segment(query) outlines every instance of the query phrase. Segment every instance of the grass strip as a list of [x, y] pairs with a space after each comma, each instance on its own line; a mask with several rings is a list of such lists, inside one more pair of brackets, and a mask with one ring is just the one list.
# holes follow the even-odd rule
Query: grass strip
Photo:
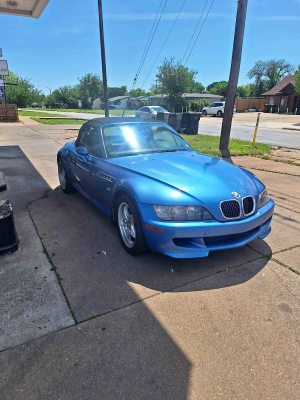
[[87, 120], [66, 119], [57, 119], [53, 118], [49, 119], [43, 119], [32, 117], [31, 119], [43, 124], [52, 125], [83, 125]]
[[[194, 150], [211, 156], [221, 157], [221, 153], [219, 150], [219, 144], [220, 138], [216, 136], [204, 135], [191, 135], [181, 134], [182, 138], [187, 141]], [[267, 154], [271, 152], [271, 146], [263, 144], [256, 143], [254, 147], [250, 141], [246, 141], [235, 139], [231, 139], [229, 143], [229, 150], [231, 156], [245, 155], [254, 155], [254, 156]]]
[[45, 112], [26, 111], [25, 111], [18, 111], [18, 115], [21, 116], [39, 117], [44, 117], [49, 116], [54, 117], [52, 116], [61, 117], [65, 117], [64, 115], [58, 114], [53, 114]]

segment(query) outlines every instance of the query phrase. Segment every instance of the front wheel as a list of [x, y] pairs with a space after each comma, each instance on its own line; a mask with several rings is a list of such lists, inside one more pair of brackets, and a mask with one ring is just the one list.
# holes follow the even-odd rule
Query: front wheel
[[64, 193], [71, 193], [76, 191], [76, 190], [73, 186], [68, 176], [63, 162], [61, 158], [58, 162], [58, 172], [59, 180], [61, 188]]
[[202, 114], [203, 116], [207, 116], [207, 112], [204, 110], [203, 109]]
[[222, 117], [222, 112], [220, 109], [217, 113], [218, 118], [219, 117]]
[[122, 245], [127, 252], [132, 255], [136, 255], [145, 253], [148, 249], [147, 245], [144, 238], [143, 232], [138, 213], [136, 207], [130, 197], [125, 194], [118, 199], [117, 205], [117, 220], [118, 230]]

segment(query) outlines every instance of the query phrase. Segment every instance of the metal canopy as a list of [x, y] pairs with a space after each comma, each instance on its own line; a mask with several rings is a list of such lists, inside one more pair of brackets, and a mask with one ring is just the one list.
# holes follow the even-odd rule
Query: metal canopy
[[0, 0], [0, 13], [5, 14], [18, 16], [22, 16], [34, 18], [39, 18], [42, 13], [50, 0]]

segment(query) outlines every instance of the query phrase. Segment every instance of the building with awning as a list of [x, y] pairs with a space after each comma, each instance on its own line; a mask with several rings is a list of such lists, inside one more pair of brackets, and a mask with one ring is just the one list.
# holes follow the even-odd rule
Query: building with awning
[[50, 0], [0, 0], [0, 13], [10, 15], [21, 16], [35, 18], [39, 18], [46, 7]]

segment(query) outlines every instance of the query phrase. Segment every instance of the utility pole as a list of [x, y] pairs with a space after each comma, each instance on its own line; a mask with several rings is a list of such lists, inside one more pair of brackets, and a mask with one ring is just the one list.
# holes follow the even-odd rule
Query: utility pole
[[221, 133], [220, 139], [220, 143], [219, 148], [223, 157], [229, 157], [229, 152], [228, 147], [232, 122], [234, 104], [235, 100], [240, 68], [241, 59], [245, 24], [248, 0], [238, 0], [234, 40], [233, 46], [231, 67], [227, 91], [224, 114]]
[[102, 73], [103, 83], [104, 99], [105, 113], [105, 117], [109, 117], [108, 102], [107, 82], [106, 65], [105, 49], [104, 38], [103, 20], [102, 5], [102, 0], [98, 0], [99, 21], [100, 37], [101, 54], [102, 62]]
[[45, 87], [49, 89], [50, 93], [50, 107], [52, 110], [52, 93], [51, 88], [47, 87]]

